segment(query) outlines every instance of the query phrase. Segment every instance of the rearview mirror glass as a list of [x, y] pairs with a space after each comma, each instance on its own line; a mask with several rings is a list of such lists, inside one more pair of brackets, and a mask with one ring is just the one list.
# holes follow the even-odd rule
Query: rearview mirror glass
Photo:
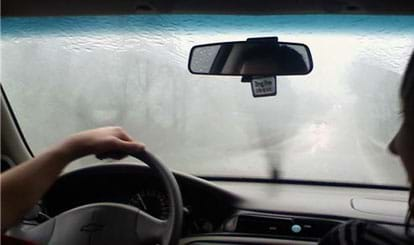
[[313, 68], [313, 64], [311, 54], [309, 49], [305, 44], [295, 43], [260, 41], [247, 41], [243, 42], [232, 42], [209, 44], [194, 46], [191, 50], [189, 62], [189, 69], [192, 74], [223, 75], [262, 76], [283, 75], [304, 75], [310, 73]]

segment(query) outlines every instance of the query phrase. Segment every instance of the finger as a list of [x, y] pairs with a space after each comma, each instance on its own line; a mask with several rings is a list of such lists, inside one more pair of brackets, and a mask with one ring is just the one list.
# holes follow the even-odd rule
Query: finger
[[130, 136], [120, 127], [114, 127], [115, 132], [115, 136], [120, 139], [122, 140], [129, 141], [134, 141], [131, 136]]
[[116, 127], [114, 128], [116, 131], [117, 137], [123, 141], [126, 141], [134, 144], [132, 144], [126, 147], [132, 152], [145, 150], [145, 146], [143, 143], [139, 142], [134, 139], [129, 135], [128, 135], [126, 131], [120, 127]]
[[145, 145], [141, 143], [135, 142], [123, 141], [122, 143], [122, 147], [125, 151], [129, 153], [138, 152], [145, 150]]
[[127, 155], [127, 154], [119, 152], [107, 152], [105, 153], [97, 154], [96, 157], [97, 158], [101, 160], [107, 159], [111, 159], [120, 160], [126, 157]]
[[[145, 149], [145, 147], [143, 144], [132, 141], [133, 142], [129, 141], [122, 140], [116, 137], [116, 136], [112, 136], [108, 138], [101, 144], [102, 145], [96, 147], [94, 151], [95, 155], [99, 158], [106, 158], [110, 157], [115, 156], [115, 159], [119, 159], [118, 155], [122, 155], [122, 156], [134, 153], [139, 152]], [[116, 153], [117, 154], [112, 154], [112, 153]]]
[[114, 143], [111, 144], [113, 144], [108, 151], [105, 151], [101, 153], [96, 154], [96, 157], [101, 160], [104, 159], [110, 158], [114, 159], [119, 160], [125, 157], [129, 154], [142, 151], [145, 150], [145, 146], [143, 144], [135, 143], [137, 142], [122, 141], [118, 139], [114, 139]]
[[114, 137], [111, 143], [108, 147], [110, 147], [108, 149], [103, 152], [105, 152], [109, 151], [110, 152], [114, 151], [117, 152], [122, 152], [126, 154], [130, 154], [135, 152], [139, 152], [145, 149], [145, 145], [144, 144], [133, 141], [128, 141], [122, 140], [118, 138]]

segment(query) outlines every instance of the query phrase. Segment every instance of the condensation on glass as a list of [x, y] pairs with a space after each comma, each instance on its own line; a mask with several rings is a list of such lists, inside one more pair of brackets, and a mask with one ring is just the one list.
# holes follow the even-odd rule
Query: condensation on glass
[[[78, 131], [106, 125], [118, 125], [123, 127], [134, 137], [146, 143], [149, 148], [172, 168], [199, 175], [265, 177], [273, 177], [276, 172], [283, 178], [393, 185], [406, 185], [406, 178], [401, 164], [386, 151], [387, 144], [399, 126], [398, 89], [405, 66], [414, 45], [413, 17], [358, 16], [165, 16], [144, 16], [12, 18], [2, 18], [2, 66], [1, 79], [31, 148], [37, 153], [67, 136]], [[280, 41], [302, 42], [308, 45], [313, 54], [314, 70], [308, 76], [278, 77], [278, 96], [266, 98], [253, 98], [248, 84], [241, 83], [239, 77], [203, 76], [190, 74], [187, 68], [189, 52], [192, 46], [205, 43], [245, 40], [249, 37], [278, 36]], [[89, 157], [72, 164], [70, 168], [95, 162], [95, 158]]]

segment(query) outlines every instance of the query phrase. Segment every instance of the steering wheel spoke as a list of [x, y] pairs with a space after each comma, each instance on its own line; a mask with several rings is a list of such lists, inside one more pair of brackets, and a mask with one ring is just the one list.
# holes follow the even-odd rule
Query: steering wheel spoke
[[137, 227], [136, 227], [138, 239], [140, 244], [168, 244], [168, 241], [165, 240], [166, 233], [168, 233], [169, 225], [167, 221], [158, 219], [150, 215], [145, 212], [140, 210], [137, 216]]
[[113, 203], [96, 203], [86, 205], [69, 210], [29, 230], [21, 230], [13, 236], [32, 241], [38, 244], [48, 244], [69, 245], [73, 244], [82, 245], [91, 245], [95, 244], [104, 245], [110, 244], [139, 245], [149, 244], [172, 245], [178, 244], [181, 233], [182, 221], [182, 210], [183, 208], [180, 190], [176, 181], [171, 171], [152, 155], [148, 152], [144, 151], [132, 155], [145, 163], [159, 176], [163, 183], [166, 190], [170, 206], [169, 215], [167, 220], [160, 220], [142, 211], [135, 207], [123, 204]]

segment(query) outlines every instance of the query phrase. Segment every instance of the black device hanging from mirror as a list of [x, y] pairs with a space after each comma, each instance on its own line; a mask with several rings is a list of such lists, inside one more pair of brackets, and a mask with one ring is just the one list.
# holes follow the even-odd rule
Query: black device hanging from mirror
[[[251, 84], [252, 95], [255, 97], [259, 97], [276, 96], [277, 94], [277, 77], [276, 75], [272, 76], [254, 76], [244, 75], [243, 74], [241, 82], [245, 83], [247, 82]], [[248, 42], [264, 42], [267, 47], [266, 43], [268, 43], [272, 45], [276, 44], [278, 47], [278, 38], [276, 37], [266, 37], [264, 38], [249, 38], [245, 41]]]

